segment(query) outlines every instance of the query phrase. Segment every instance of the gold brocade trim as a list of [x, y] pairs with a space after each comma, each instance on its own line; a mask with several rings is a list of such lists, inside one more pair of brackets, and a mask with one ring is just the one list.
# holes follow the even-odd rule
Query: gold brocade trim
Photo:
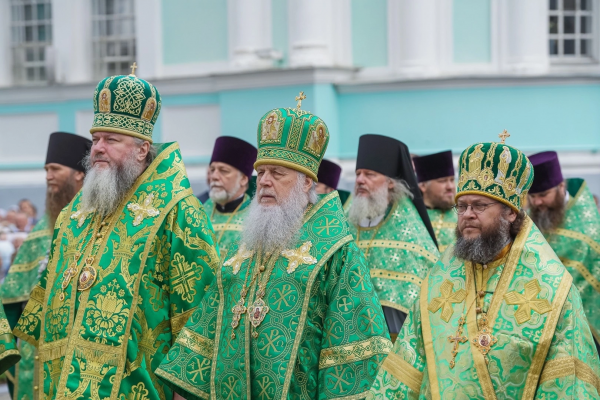
[[[346, 244], [354, 240], [353, 235], [350, 234], [337, 241], [320, 259], [311, 273], [307, 281], [302, 307], [302, 312], [300, 316], [296, 333], [292, 350], [284, 380], [281, 398], [287, 398], [290, 385], [296, 364], [296, 360], [301, 342], [308, 312], [308, 306], [311, 298], [310, 294], [317, 275], [323, 266], [336, 251]], [[337, 196], [337, 194], [334, 190], [330, 195], [324, 197], [321, 202], [318, 203], [320, 206], [323, 201], [332, 197], [331, 195]]]
[[423, 372], [418, 371], [414, 366], [405, 361], [402, 357], [395, 353], [391, 352], [382, 365], [382, 368], [417, 394], [419, 393], [423, 378]]
[[33, 261], [29, 262], [30, 263], [16, 264], [11, 266], [10, 269], [13, 272], [26, 272], [30, 271], [35, 268], [39, 264], [41, 260], [45, 259], [46, 255], [39, 257]]
[[54, 342], [46, 343], [42, 344], [39, 349], [39, 356], [41, 362], [45, 362], [59, 358], [65, 355], [68, 342], [68, 338], [64, 338]]
[[52, 230], [48, 229], [46, 230], [42, 230], [30, 233], [26, 238], [23, 244], [29, 241], [39, 238], [52, 235]]
[[563, 307], [571, 287], [572, 281], [572, 277], [569, 273], [565, 271], [559, 286], [555, 294], [552, 305], [553, 309], [546, 319], [545, 324], [529, 369], [522, 398], [522, 400], [530, 400], [534, 398], [544, 363], [554, 335], [555, 329]]
[[198, 307], [194, 307], [182, 313], [171, 318], [171, 329], [172, 333], [176, 336], [182, 329], [191, 315], [197, 308]]
[[[486, 400], [496, 400], [495, 391], [487, 365], [484, 356], [477, 346], [475, 342], [469, 339], [470, 347], [478, 378], [484, 396]], [[465, 267], [467, 287], [467, 297], [466, 304], [474, 304], [476, 299], [475, 278], [474, 268], [472, 262], [466, 262]], [[479, 329], [477, 325], [477, 316], [475, 307], [469, 307], [467, 311], [467, 326], [469, 338], [477, 338]], [[510, 268], [507, 262], [505, 271], [502, 275], [502, 279], [509, 275], [512, 277], [512, 273], [506, 275], [506, 269]], [[504, 287], [504, 292], [498, 295], [501, 301], [507, 288]], [[490, 323], [488, 326], [493, 330], [494, 324]], [[512, 263], [512, 269], [514, 270], [516, 264]], [[492, 299], [494, 302], [496, 293]], [[500, 281], [497, 287], [500, 287]]]
[[584, 180], [578, 191], [575, 196], [571, 196], [565, 208], [567, 210], [568, 210], [577, 203], [577, 202], [583, 193], [585, 188], [587, 187], [587, 182]]
[[596, 242], [588, 236], [582, 233], [574, 231], [561, 228], [558, 228], [550, 233], [554, 233], [558, 235], [568, 237], [574, 239], [579, 240], [587, 244], [595, 251], [600, 254], [600, 244]]
[[422, 279], [416, 275], [403, 273], [389, 270], [379, 269], [370, 269], [371, 278], [381, 278], [393, 280], [410, 282], [415, 284], [419, 286], [422, 284]]
[[[210, 387], [211, 392], [211, 396], [216, 398], [215, 381], [216, 383], [216, 366], [220, 342], [221, 332], [223, 321], [224, 310], [225, 300], [220, 300], [217, 313], [217, 318], [215, 330], [214, 350], [211, 361], [212, 366], [211, 371]], [[223, 286], [222, 279], [222, 268], [216, 268], [216, 275], [217, 285], [219, 292], [219, 299], [225, 299]], [[158, 371], [163, 371], [159, 369]]]
[[574, 357], [563, 357], [547, 362], [544, 367], [539, 384], [561, 378], [574, 375], [578, 379], [584, 381], [595, 387], [598, 392], [600, 392], [600, 378], [596, 375], [591, 367], [584, 362]]
[[215, 232], [220, 231], [242, 231], [243, 227], [243, 225], [239, 224], [233, 224], [229, 223], [231, 224], [215, 224], [213, 225], [213, 229]]
[[319, 209], [325, 204], [338, 195], [337, 191], [333, 191], [322, 198], [318, 203], [313, 206], [311, 210], [304, 216], [303, 223], [304, 224], [314, 216]]
[[428, 251], [422, 247], [418, 245], [412, 243], [399, 241], [385, 240], [362, 240], [357, 243], [358, 247], [362, 249], [369, 248], [386, 248], [401, 249], [417, 253], [423, 256], [434, 263], [438, 261], [438, 257]]
[[177, 343], [201, 355], [206, 358], [211, 359], [214, 352], [214, 341], [209, 339], [206, 337], [188, 329], [184, 328], [180, 333], [177, 339]]
[[410, 310], [407, 308], [403, 306], [392, 302], [387, 300], [380, 300], [380, 304], [383, 306], [389, 307], [403, 312], [404, 313], [408, 315]]
[[354, 362], [367, 359], [378, 354], [389, 354], [393, 346], [389, 339], [380, 336], [376, 336], [362, 341], [323, 349], [320, 354], [319, 365], [319, 370], [330, 367]]
[[45, 295], [45, 290], [39, 286], [35, 286], [30, 295], [30, 298], [41, 303], [44, 301]]
[[600, 292], [600, 283], [586, 267], [583, 263], [563, 257], [559, 258], [565, 267], [572, 268], [578, 271], [585, 279], [596, 291]]
[[366, 391], [361, 393], [349, 396], [334, 398], [330, 399], [333, 400], [357, 400], [366, 398], [369, 395], [370, 391]]
[[26, 302], [28, 301], [30, 297], [29, 294], [25, 294], [27, 295], [18, 296], [20, 297], [6, 298], [2, 299], [2, 304], [6, 305], [10, 304]]
[[431, 398], [434, 400], [440, 400], [441, 398], [435, 360], [435, 353], [433, 347], [433, 343], [429, 312], [428, 311], [428, 304], [429, 290], [428, 283], [429, 273], [421, 286], [420, 302], [419, 307], [421, 315], [421, 319], [423, 336], [423, 341], [427, 360], [431, 360], [425, 364], [427, 364], [431, 394]]
[[21, 358], [19, 350], [15, 349], [11, 349], [1, 353], [0, 356], [0, 361], [10, 356], [19, 356], [13, 364], [16, 364], [20, 359]]
[[158, 368], [154, 373], [164, 379], [165, 381], [174, 383], [177, 386], [181, 388], [194, 395], [204, 399], [209, 399], [210, 395], [207, 393], [199, 390], [194, 386], [187, 383], [181, 380], [175, 376], [167, 372], [162, 369]]
[[492, 199], [500, 202], [508, 206], [516, 212], [518, 213], [520, 211], [515, 205], [511, 203], [507, 200], [499, 196], [494, 195], [487, 192], [483, 190], [468, 190], [457, 193], [455, 197], [455, 202], [460, 197], [464, 195], [480, 195], [485, 196]]

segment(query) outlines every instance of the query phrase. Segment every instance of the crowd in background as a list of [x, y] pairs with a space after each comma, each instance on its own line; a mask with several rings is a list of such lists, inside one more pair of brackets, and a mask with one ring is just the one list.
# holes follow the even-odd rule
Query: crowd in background
[[34, 204], [28, 199], [21, 199], [18, 204], [11, 207], [8, 210], [0, 209], [0, 280], [4, 278], [19, 248], [32, 228], [38, 222], [38, 211]]

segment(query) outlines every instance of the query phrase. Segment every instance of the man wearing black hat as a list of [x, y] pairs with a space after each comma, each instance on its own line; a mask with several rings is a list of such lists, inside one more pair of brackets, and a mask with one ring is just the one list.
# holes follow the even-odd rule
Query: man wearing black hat
[[353, 225], [357, 244], [365, 253], [373, 282], [382, 305], [391, 336], [395, 338], [419, 293], [420, 284], [439, 256], [432, 227], [418, 187], [409, 152], [405, 144], [395, 139], [381, 135], [367, 134], [360, 137], [356, 169], [356, 182], [352, 201], [348, 213], [348, 219]]
[[342, 171], [341, 166], [329, 160], [323, 159], [319, 167], [318, 174], [318, 182], [316, 188], [317, 194], [328, 194], [335, 190], [337, 190], [341, 202], [345, 209], [350, 197], [350, 192], [344, 190], [338, 189], [338, 186]]
[[413, 162], [419, 184], [419, 188], [423, 194], [423, 199], [434, 230], [440, 252], [443, 252], [449, 245], [455, 241], [455, 231], [457, 223], [457, 215], [452, 208], [454, 204], [454, 197], [456, 193], [456, 188], [452, 152], [449, 150], [442, 152], [413, 158]]
[[528, 195], [529, 211], [531, 218], [545, 236], [551, 246], [573, 277], [573, 283], [579, 289], [583, 302], [583, 307], [597, 344], [600, 342], [600, 289], [600, 216], [593, 197], [585, 181], [578, 178], [564, 179], [562, 173], [557, 153], [552, 150], [535, 154], [529, 157], [534, 169], [534, 180]]
[[[53, 228], [57, 218], [62, 209], [69, 203], [82, 186], [85, 174], [85, 170], [82, 161], [90, 149], [92, 143], [89, 139], [73, 134], [62, 132], [55, 132], [50, 135], [45, 165], [47, 186], [46, 195], [46, 211], [44, 216], [34, 227], [19, 250], [4, 282], [0, 289], [0, 293], [11, 327], [15, 326], [20, 316], [25, 302], [29, 299], [30, 293], [37, 283], [42, 271], [46, 268]], [[34, 398], [33, 389], [34, 385], [33, 378], [35, 362], [34, 356], [36, 352], [35, 348], [26, 342], [19, 341], [22, 358], [18, 365], [9, 372], [11, 390], [13, 399]]]
[[246, 141], [230, 136], [221, 136], [216, 140], [209, 168], [209, 199], [205, 204], [205, 208], [211, 219], [222, 257], [226, 254], [230, 245], [238, 240], [251, 198], [247, 193], [257, 155], [257, 149]]

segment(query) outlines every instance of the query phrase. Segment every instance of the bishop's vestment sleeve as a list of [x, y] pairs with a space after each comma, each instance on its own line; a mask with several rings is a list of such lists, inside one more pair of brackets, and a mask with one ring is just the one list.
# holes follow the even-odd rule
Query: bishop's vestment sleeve
[[370, 392], [368, 399], [382, 400], [387, 399], [399, 399], [414, 400], [418, 399], [422, 386], [424, 391], [428, 391], [428, 384], [425, 351], [423, 340], [419, 298], [417, 298], [410, 311], [401, 330], [392, 350], [384, 361]]
[[2, 305], [0, 303], [0, 374], [4, 373], [7, 370], [19, 361], [21, 357], [18, 349], [17, 348], [15, 339], [12, 333]]
[[[42, 312], [45, 295], [47, 278], [49, 273], [50, 268], [46, 268], [42, 273], [40, 279], [31, 292], [30, 297], [21, 315], [13, 332], [18, 338], [29, 343], [37, 348], [40, 336], [41, 322], [43, 317]], [[58, 236], [63, 222], [68, 224], [69, 220], [65, 221], [66, 215], [66, 209], [63, 209], [59, 215], [56, 222], [50, 249], [48, 262], [48, 266], [57, 265], [53, 261], [52, 256], [56, 243], [59, 243]]]
[[170, 213], [167, 217], [166, 237], [169, 242], [170, 254], [168, 267], [170, 301], [171, 327], [174, 337], [178, 334], [201, 301], [214, 278], [214, 272], [219, 264], [219, 253], [211, 223], [198, 199], [194, 196], [189, 196], [181, 201]]
[[349, 398], [357, 399], [366, 397], [379, 367], [392, 347], [381, 306], [371, 280], [368, 268], [363, 254], [353, 242], [346, 245], [328, 261], [327, 266], [325, 287], [327, 303], [327, 308], [325, 312], [324, 331], [319, 361], [319, 388], [318, 399]]
[[540, 378], [535, 398], [541, 400], [557, 399], [564, 400], [587, 399], [600, 399], [600, 362], [591, 331], [584, 313], [581, 298], [576, 288], [572, 286], [569, 294], [564, 304]]

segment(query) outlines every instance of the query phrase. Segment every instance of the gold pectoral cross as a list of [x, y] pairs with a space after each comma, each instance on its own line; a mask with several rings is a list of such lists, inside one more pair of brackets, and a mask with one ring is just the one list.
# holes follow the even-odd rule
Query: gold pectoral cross
[[464, 336], [462, 336], [464, 323], [465, 323], [465, 317], [461, 316], [458, 322], [458, 326], [456, 334], [453, 337], [452, 335], [448, 337], [449, 342], [454, 343], [453, 348], [451, 351], [452, 357], [449, 364], [451, 369], [453, 369], [455, 365], [455, 361], [458, 351], [459, 344], [467, 342], [468, 339]]
[[233, 315], [232, 321], [231, 323], [232, 331], [231, 338], [235, 340], [235, 331], [234, 331], [239, 325], [240, 320], [243, 313], [244, 314], [247, 310], [247, 309], [245, 305], [245, 299], [246, 298], [242, 297], [240, 299], [232, 309]]

